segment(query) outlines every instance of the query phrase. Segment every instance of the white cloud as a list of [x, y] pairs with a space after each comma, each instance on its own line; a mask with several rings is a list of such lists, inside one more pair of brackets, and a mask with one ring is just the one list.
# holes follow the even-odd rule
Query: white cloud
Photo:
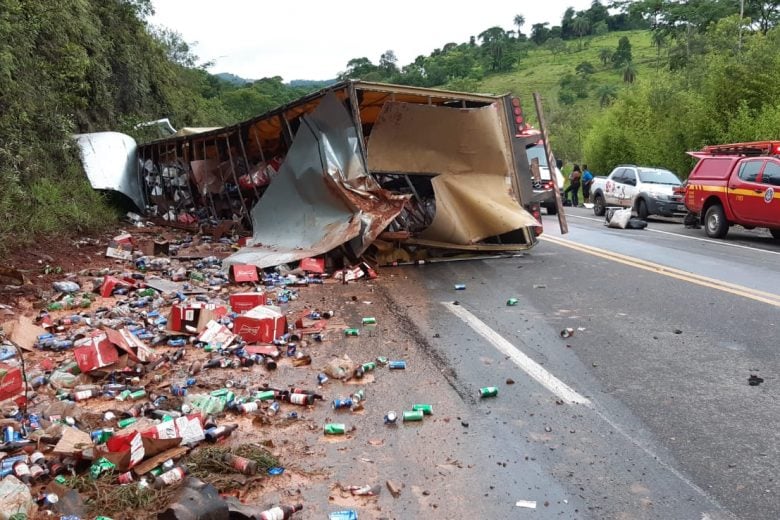
[[461, 3], [398, 0], [394, 3], [346, 0], [335, 2], [300, 0], [296, 2], [270, 2], [238, 0], [153, 0], [156, 13], [151, 22], [179, 32], [188, 43], [198, 42], [193, 49], [202, 60], [216, 62], [211, 72], [230, 72], [251, 79], [280, 75], [287, 81], [294, 79], [331, 79], [346, 68], [346, 63], [352, 58], [365, 56], [377, 64], [380, 54], [389, 49], [394, 50], [401, 66], [411, 62], [419, 55], [425, 55], [449, 42], [462, 42], [490, 27], [498, 25], [511, 30], [514, 15], [521, 14], [527, 19], [523, 31], [528, 34], [533, 23], [548, 22], [557, 26], [567, 6], [579, 10], [588, 8], [592, 0], [548, 0], [544, 2], [510, 2], [499, 0], [482, 0], [467, 8]]

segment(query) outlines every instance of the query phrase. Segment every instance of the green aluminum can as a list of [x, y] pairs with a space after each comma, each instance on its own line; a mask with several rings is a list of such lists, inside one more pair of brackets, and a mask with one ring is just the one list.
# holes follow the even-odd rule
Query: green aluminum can
[[261, 391], [256, 393], [254, 397], [256, 399], [261, 401], [272, 400], [275, 398], [275, 394], [273, 390], [269, 390], [265, 391]]
[[364, 372], [366, 372], [373, 371], [376, 367], [376, 363], [374, 362], [367, 362], [361, 365]]
[[414, 404], [412, 408], [413, 411], [422, 411], [424, 415], [432, 415], [432, 405], [428, 404]]
[[348, 328], [344, 330], [345, 337], [346, 336], [359, 336], [360, 334], [360, 330], [356, 328]]
[[144, 389], [141, 389], [136, 391], [129, 394], [130, 399], [135, 400], [140, 399], [146, 396], [146, 393]]
[[126, 427], [136, 422], [138, 420], [134, 417], [127, 417], [129, 418], [122, 419], [117, 422], [117, 426], [121, 429]]
[[509, 306], [516, 306], [518, 303], [519, 302], [517, 298], [509, 298], [507, 301], [506, 305]]
[[377, 321], [375, 317], [363, 317], [362, 320], [362, 324], [365, 325], [373, 325], [377, 323]]
[[330, 423], [325, 425], [324, 430], [324, 435], [342, 435], [346, 433], [346, 425], [341, 423]]
[[484, 398], [487, 397], [493, 397], [497, 396], [498, 392], [498, 388], [496, 387], [483, 387], [485, 388], [480, 388], [479, 393], [480, 393], [480, 397]]
[[422, 421], [425, 413], [421, 410], [415, 410], [411, 411], [403, 411], [403, 422], [416, 421]]
[[387, 358], [383, 356], [380, 356], [376, 358], [376, 362], [380, 365], [384, 366], [388, 364], [389, 361], [388, 358]]

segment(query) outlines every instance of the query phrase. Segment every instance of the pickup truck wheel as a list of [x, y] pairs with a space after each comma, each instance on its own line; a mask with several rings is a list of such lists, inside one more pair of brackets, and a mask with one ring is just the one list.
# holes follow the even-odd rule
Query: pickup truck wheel
[[771, 229], [769, 230], [772, 236], [775, 240], [780, 240], [780, 229]]
[[722, 206], [719, 204], [715, 204], [707, 209], [705, 216], [705, 231], [708, 236], [714, 238], [722, 238], [726, 236], [729, 228]]
[[639, 199], [637, 203], [637, 215], [641, 220], [646, 220], [649, 214], [648, 208], [647, 204], [644, 199]]
[[604, 216], [606, 208], [605, 201], [602, 194], [598, 194], [594, 196], [594, 208], [593, 208], [595, 216]]

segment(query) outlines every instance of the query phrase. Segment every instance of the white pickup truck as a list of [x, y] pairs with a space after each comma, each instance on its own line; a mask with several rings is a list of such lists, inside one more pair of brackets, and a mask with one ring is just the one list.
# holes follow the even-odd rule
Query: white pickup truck
[[677, 190], [682, 184], [679, 178], [670, 171], [658, 168], [641, 167], [633, 165], [619, 165], [606, 177], [595, 177], [591, 186], [590, 197], [595, 215], [604, 216], [606, 207], [611, 206], [629, 207], [636, 211], [638, 217], [644, 219], [649, 215], [673, 216], [686, 214], [686, 210], [681, 193]]

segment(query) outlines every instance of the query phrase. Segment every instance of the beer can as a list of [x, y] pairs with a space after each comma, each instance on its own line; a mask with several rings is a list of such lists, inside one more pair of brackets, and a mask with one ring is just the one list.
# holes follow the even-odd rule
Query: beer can
[[423, 420], [424, 414], [422, 410], [416, 410], [412, 411], [403, 411], [403, 422], [415, 421], [414, 422]]
[[319, 333], [317, 333], [312, 335], [312, 339], [316, 342], [322, 342], [323, 340], [323, 334]]
[[366, 362], [361, 365], [362, 368], [364, 372], [366, 372], [373, 371], [376, 367], [376, 363], [374, 362]]
[[128, 484], [133, 483], [134, 479], [132, 471], [128, 471], [128, 472], [123, 473], [118, 476], [118, 482], [121, 484]]
[[13, 426], [7, 426], [3, 428], [3, 439], [4, 443], [10, 443], [14, 442], [14, 434], [15, 432]]
[[133, 400], [137, 400], [142, 398], [146, 396], [146, 392], [144, 389], [140, 389], [131, 393], [129, 397]]
[[255, 394], [255, 398], [262, 401], [266, 400], [270, 400], [274, 399], [275, 395], [273, 390], [268, 390], [266, 391], [262, 391], [258, 392]]
[[346, 430], [346, 425], [341, 423], [330, 423], [325, 425], [324, 430], [324, 435], [341, 435], [345, 434]]
[[383, 366], [387, 365], [389, 361], [388, 360], [387, 358], [383, 356], [380, 356], [376, 358], [376, 362], [380, 365]]
[[483, 387], [485, 388], [480, 388], [479, 393], [481, 398], [488, 397], [493, 397], [497, 396], [498, 392], [498, 388], [496, 387]]
[[432, 415], [432, 405], [428, 404], [414, 404], [412, 408], [413, 411], [422, 411], [424, 415]]
[[387, 424], [395, 424], [397, 420], [397, 415], [395, 411], [389, 411], [384, 417], [384, 423]]
[[352, 399], [354, 403], [358, 403], [364, 401], [365, 401], [365, 391], [364, 389], [360, 389], [352, 395]]
[[334, 409], [350, 408], [353, 404], [353, 401], [350, 397], [345, 399], [334, 399], [332, 403], [333, 410]]
[[455, 290], [465, 290], [466, 286], [467, 285], [460, 283], [462, 284], [455, 284], [454, 287]]
[[36, 480], [40, 478], [46, 474], [46, 470], [41, 466], [36, 464], [32, 464], [29, 466], [30, 472], [30, 477], [32, 480]]
[[238, 407], [241, 412], [245, 414], [253, 412], [257, 410], [258, 410], [259, 406], [258, 402], [254, 401], [250, 401], [250, 402], [243, 403]]
[[506, 303], [507, 306], [516, 306], [518, 303], [519, 302], [517, 298], [509, 298]]
[[362, 324], [365, 325], [374, 325], [378, 322], [377, 321], [375, 317], [363, 317], [362, 320]]
[[317, 376], [317, 380], [320, 385], [321, 385], [328, 381], [329, 379], [327, 375], [323, 373], [319, 373]]
[[129, 417], [129, 418], [122, 419], [118, 421], [117, 426], [121, 429], [126, 427], [136, 422], [138, 420], [137, 419], [133, 417]]
[[287, 357], [293, 357], [296, 353], [297, 348], [297, 344], [295, 343], [288, 343], [286, 347], [286, 353]]
[[273, 401], [269, 406], [267, 410], [267, 414], [270, 415], [275, 415], [279, 412], [280, 408], [280, 403], [277, 401]]
[[360, 334], [360, 330], [356, 328], [348, 328], [344, 330], [345, 337], [346, 336], [359, 336]]
[[397, 361], [390, 361], [388, 365], [389, 369], [405, 369], [406, 367], [406, 362], [401, 360]]
[[30, 456], [30, 462], [33, 464], [41, 464], [41, 463], [45, 464], [45, 457], [43, 453], [39, 451], [34, 451]]
[[187, 392], [187, 388], [177, 385], [172, 385], [171, 388], [171, 394], [174, 396], [186, 396]]

